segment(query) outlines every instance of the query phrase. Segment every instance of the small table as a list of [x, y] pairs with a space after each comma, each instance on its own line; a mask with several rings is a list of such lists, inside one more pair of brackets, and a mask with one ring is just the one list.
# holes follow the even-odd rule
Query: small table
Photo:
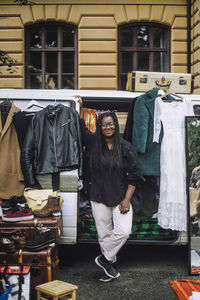
[[37, 292], [37, 300], [47, 300], [50, 298], [45, 298], [45, 296], [51, 296], [53, 300], [58, 300], [58, 299], [68, 295], [69, 295], [72, 297], [68, 300], [76, 300], [76, 291], [78, 288], [77, 286], [69, 283], [57, 280], [55, 280], [36, 286], [35, 288]]

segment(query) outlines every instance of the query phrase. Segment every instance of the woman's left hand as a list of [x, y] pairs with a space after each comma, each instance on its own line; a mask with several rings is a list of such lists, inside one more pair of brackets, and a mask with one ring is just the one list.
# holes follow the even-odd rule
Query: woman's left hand
[[125, 198], [121, 201], [121, 202], [119, 206], [119, 209], [122, 214], [124, 214], [128, 212], [129, 212], [130, 208], [130, 200], [129, 200]]

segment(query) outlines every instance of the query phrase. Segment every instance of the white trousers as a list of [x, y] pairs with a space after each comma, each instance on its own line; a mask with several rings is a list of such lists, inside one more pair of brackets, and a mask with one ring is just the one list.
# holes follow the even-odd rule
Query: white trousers
[[131, 232], [132, 226], [132, 216], [133, 214], [132, 205], [130, 205], [130, 210], [125, 214], [120, 213], [119, 206], [113, 207], [108, 207], [104, 204], [91, 201], [92, 212], [94, 217], [97, 231], [98, 235], [98, 239], [101, 249], [102, 254], [104, 255], [107, 260], [112, 262], [112, 263], [116, 261], [116, 256], [118, 252], [127, 240]]

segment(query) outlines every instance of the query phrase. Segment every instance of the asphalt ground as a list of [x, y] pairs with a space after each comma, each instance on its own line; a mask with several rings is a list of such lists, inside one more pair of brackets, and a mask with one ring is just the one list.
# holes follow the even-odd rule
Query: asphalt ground
[[129, 300], [177, 300], [178, 298], [176, 294], [172, 289], [168, 282], [169, 280], [188, 279], [199, 279], [199, 277], [189, 275], [188, 258], [188, 253], [187, 246], [160, 246], [138, 245], [132, 245], [126, 244], [120, 251], [118, 255], [118, 260], [116, 266], [121, 275], [118, 279], [105, 283], [100, 282], [99, 279], [104, 273], [102, 269], [97, 266], [94, 261], [95, 257], [100, 254], [98, 244], [80, 244], [75, 246], [67, 245], [59, 245], [59, 279], [76, 285], [78, 286], [77, 295], [77, 300], [120, 300], [124, 299]]

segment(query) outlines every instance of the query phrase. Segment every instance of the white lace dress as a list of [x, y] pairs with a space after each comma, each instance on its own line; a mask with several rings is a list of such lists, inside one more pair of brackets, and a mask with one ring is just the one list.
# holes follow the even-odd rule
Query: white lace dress
[[161, 124], [162, 122], [164, 134], [161, 145], [161, 150], [160, 163], [161, 167], [160, 174], [160, 195], [158, 211], [158, 223], [162, 228], [180, 231], [187, 231], [187, 205], [186, 182], [186, 172], [185, 149], [185, 117], [187, 114], [187, 103], [175, 101], [169, 103], [164, 101], [158, 96], [155, 101], [154, 122], [154, 142], [159, 142], [159, 137], [161, 130]]

